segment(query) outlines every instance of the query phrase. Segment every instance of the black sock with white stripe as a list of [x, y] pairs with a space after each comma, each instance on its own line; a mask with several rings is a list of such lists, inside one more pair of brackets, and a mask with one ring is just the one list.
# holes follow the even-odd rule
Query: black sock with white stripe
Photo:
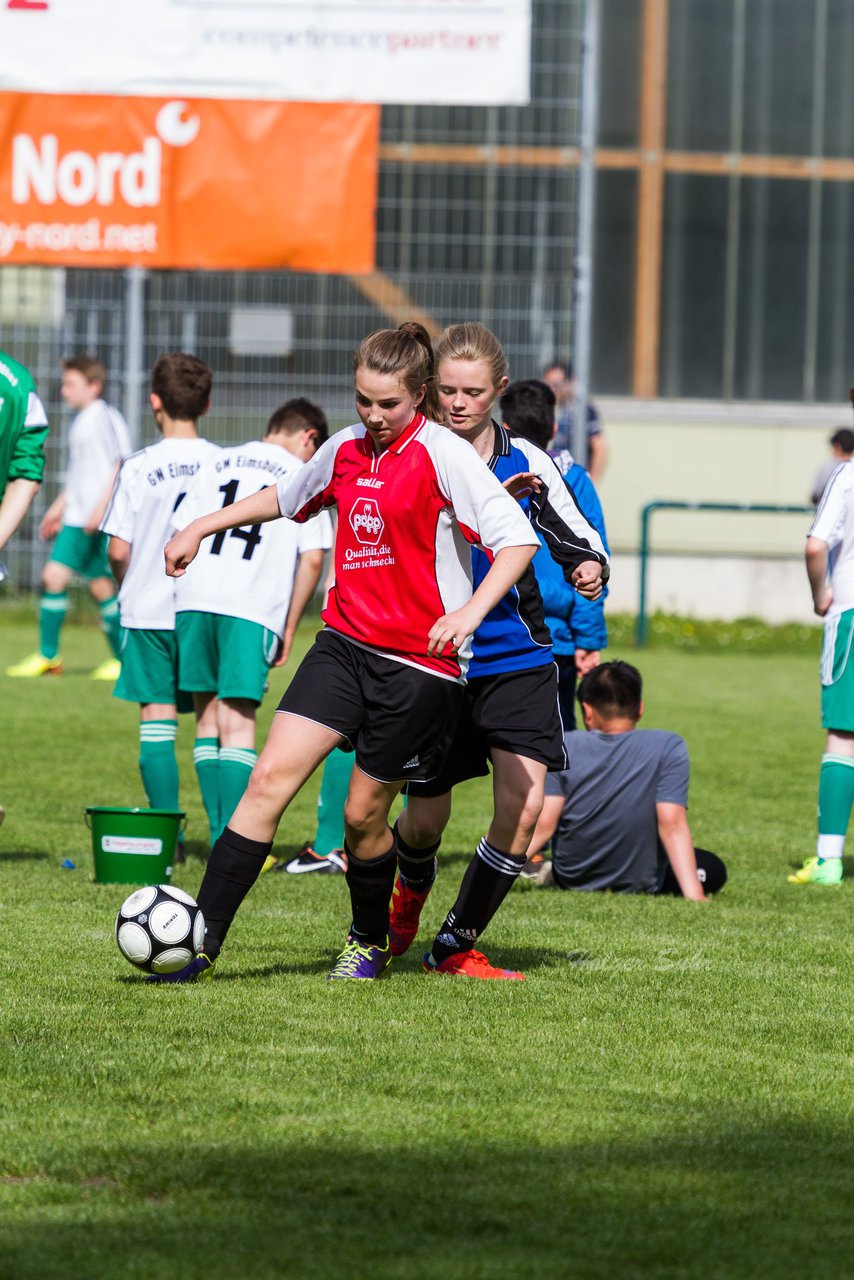
[[501, 905], [526, 863], [526, 855], [509, 855], [495, 849], [483, 838], [466, 872], [456, 901], [439, 932], [432, 947], [432, 957], [438, 964], [455, 953], [472, 949]]

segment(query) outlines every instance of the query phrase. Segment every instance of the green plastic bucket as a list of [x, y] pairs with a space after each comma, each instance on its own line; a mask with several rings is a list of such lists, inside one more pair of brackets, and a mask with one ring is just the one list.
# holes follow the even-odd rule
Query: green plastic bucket
[[153, 885], [163, 882], [171, 873], [176, 851], [178, 834], [186, 818], [185, 812], [153, 809], [90, 806], [85, 811], [87, 825], [91, 827], [95, 881], [101, 883]]

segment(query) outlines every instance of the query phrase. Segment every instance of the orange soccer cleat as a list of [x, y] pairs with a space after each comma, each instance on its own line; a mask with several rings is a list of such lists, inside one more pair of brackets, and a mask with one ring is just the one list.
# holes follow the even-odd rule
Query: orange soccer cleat
[[410, 887], [398, 873], [395, 883], [390, 904], [389, 937], [392, 956], [400, 956], [408, 950], [414, 940], [417, 933], [422, 910], [432, 887], [432, 883], [426, 889], [416, 890]]
[[435, 962], [430, 954], [424, 955], [423, 968], [425, 972], [455, 976], [464, 976], [481, 979], [525, 980], [525, 975], [520, 972], [492, 966], [484, 954], [475, 950], [456, 952], [440, 963]]

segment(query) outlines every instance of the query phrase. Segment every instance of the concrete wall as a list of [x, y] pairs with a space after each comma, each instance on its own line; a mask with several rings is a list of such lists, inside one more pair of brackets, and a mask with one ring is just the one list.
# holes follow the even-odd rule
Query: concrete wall
[[[807, 505], [815, 473], [830, 456], [827, 439], [837, 425], [854, 426], [850, 405], [728, 405], [700, 402], [642, 402], [618, 399], [597, 400], [610, 446], [610, 461], [600, 488], [614, 560], [609, 606], [614, 610], [636, 612], [638, 601], [640, 523], [643, 506], [656, 500]], [[803, 547], [810, 514], [772, 515], [660, 511], [651, 518], [652, 557], [648, 575], [648, 607], [704, 618], [731, 618], [754, 614], [770, 622], [814, 620], [803, 564]]]

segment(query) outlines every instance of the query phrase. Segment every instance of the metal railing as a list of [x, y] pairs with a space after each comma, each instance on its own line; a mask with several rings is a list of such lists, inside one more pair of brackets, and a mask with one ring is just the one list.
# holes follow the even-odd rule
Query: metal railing
[[647, 635], [647, 605], [648, 567], [651, 554], [651, 518], [656, 511], [664, 510], [694, 512], [786, 514], [814, 514], [814, 508], [810, 506], [794, 505], [740, 503], [653, 501], [642, 508], [639, 551], [640, 571], [639, 599], [636, 626], [636, 648], [644, 647]]

